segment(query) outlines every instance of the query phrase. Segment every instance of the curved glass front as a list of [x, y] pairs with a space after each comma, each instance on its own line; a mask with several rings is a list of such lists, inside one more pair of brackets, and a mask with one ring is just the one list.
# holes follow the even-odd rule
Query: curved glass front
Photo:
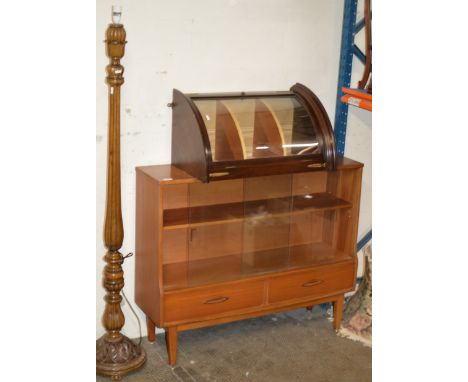
[[243, 160], [247, 159], [315, 154], [320, 154], [322, 149], [319, 137], [320, 131], [315, 121], [310, 118], [305, 108], [295, 95], [282, 95], [280, 96], [265, 96], [237, 98], [228, 97], [210, 98], [198, 98], [192, 99], [200, 112], [206, 126], [211, 146], [213, 161]]

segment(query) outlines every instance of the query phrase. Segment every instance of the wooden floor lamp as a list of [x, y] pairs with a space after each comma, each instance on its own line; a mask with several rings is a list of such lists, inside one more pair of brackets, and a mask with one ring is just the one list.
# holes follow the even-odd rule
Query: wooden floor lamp
[[106, 81], [109, 86], [109, 117], [107, 171], [107, 179], [106, 210], [104, 236], [104, 240], [107, 251], [105, 257], [106, 265], [104, 269], [103, 284], [107, 292], [105, 298], [106, 304], [103, 319], [103, 324], [106, 330], [106, 334], [96, 341], [96, 373], [111, 376], [113, 380], [120, 380], [124, 374], [136, 369], [143, 365], [146, 359], [145, 351], [120, 332], [125, 322], [125, 318], [120, 305], [122, 300], [121, 291], [124, 285], [124, 281], [122, 265], [124, 258], [119, 251], [122, 245], [124, 235], [121, 208], [120, 155], [120, 88], [124, 81], [123, 75], [124, 69], [120, 64], [120, 59], [124, 56], [126, 32], [120, 21], [121, 11], [113, 7], [112, 22], [106, 30], [106, 52], [110, 62], [106, 69], [107, 74]]

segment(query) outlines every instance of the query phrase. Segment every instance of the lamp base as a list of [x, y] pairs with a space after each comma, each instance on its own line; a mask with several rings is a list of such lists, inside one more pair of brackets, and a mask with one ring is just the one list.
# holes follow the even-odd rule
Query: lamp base
[[146, 353], [142, 347], [136, 344], [127, 337], [123, 335], [116, 341], [109, 340], [106, 335], [105, 335], [96, 341], [96, 373], [101, 375], [110, 376], [113, 381], [121, 380], [123, 375], [137, 369], [145, 363], [146, 359]]

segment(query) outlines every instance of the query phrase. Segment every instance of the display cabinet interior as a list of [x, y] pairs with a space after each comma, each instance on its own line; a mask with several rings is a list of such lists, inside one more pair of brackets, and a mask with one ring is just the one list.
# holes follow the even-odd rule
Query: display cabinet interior
[[206, 184], [200, 182], [184, 185], [178, 184], [174, 185], [168, 184], [163, 187], [163, 233], [165, 239], [163, 245], [163, 290], [173, 290], [224, 281], [242, 279], [254, 275], [351, 260], [354, 250], [346, 241], [339, 239], [346, 236], [346, 231], [351, 229], [352, 195], [342, 188], [342, 178], [348, 173], [339, 172], [329, 173], [323, 171], [317, 172], [280, 175], [220, 181]]

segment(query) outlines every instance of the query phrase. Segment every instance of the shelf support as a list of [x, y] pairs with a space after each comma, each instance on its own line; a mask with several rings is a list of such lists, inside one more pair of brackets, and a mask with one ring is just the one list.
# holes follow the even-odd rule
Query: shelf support
[[358, 22], [357, 22], [355, 26], [354, 32], [356, 35], [359, 31], [363, 30], [362, 29], [365, 25], [365, 19], [363, 18]]
[[342, 103], [340, 98], [343, 96], [342, 87], [350, 87], [354, 40], [357, 8], [357, 0], [345, 0], [342, 33], [340, 62], [337, 93], [336, 103], [334, 132], [336, 144], [337, 154], [344, 157], [347, 124], [348, 110], [348, 104]]
[[353, 47], [353, 52], [354, 54], [359, 60], [364, 66], [366, 61], [366, 56], [356, 44], [354, 44]]
[[357, 252], [359, 252], [372, 238], [372, 230], [369, 230], [359, 241], [357, 245]]

